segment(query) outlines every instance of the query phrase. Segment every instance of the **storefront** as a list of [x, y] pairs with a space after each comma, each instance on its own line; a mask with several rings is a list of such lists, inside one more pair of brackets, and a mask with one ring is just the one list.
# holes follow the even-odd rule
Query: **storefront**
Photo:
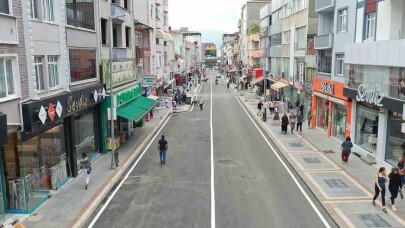
[[285, 97], [285, 91], [289, 91], [289, 81], [288, 79], [280, 78], [279, 81], [275, 80], [270, 80], [272, 81], [271, 88], [272, 100], [275, 101], [283, 101], [284, 103]]
[[[114, 121], [114, 139], [115, 145], [114, 149], [119, 149], [120, 145], [133, 136], [133, 129], [137, 127], [142, 127], [145, 122], [145, 116], [156, 106], [157, 102], [154, 100], [142, 96], [142, 89], [140, 83], [133, 83], [114, 92], [114, 103], [116, 107], [116, 117]], [[111, 103], [109, 95], [107, 93], [107, 98], [101, 105], [101, 116], [103, 120], [101, 128], [102, 135], [101, 136], [102, 147], [106, 150], [111, 150], [111, 125], [108, 117]], [[150, 89], [148, 89], [150, 95]]]
[[350, 120], [352, 105], [350, 100], [343, 95], [344, 84], [318, 77], [314, 77], [312, 83], [313, 94], [312, 99], [312, 128], [317, 127], [324, 130], [328, 137], [333, 136], [343, 142], [347, 136], [350, 136]]
[[95, 84], [87, 87], [66, 92], [45, 99], [29, 101], [22, 103], [22, 116], [24, 124], [24, 131], [20, 133], [9, 134], [3, 157], [5, 181], [3, 185], [6, 190], [6, 211], [13, 212], [29, 213], [47, 199], [50, 190], [59, 189], [71, 176], [76, 177], [79, 169], [79, 161], [82, 152], [87, 152], [93, 159], [98, 152], [98, 121], [97, 116], [98, 104], [105, 99], [104, 87], [100, 84]]
[[349, 65], [348, 72], [349, 80], [344, 90], [344, 95], [350, 98], [353, 102], [352, 125], [352, 139], [354, 139], [354, 149], [362, 155], [375, 158], [378, 165], [386, 165], [384, 164], [396, 165], [399, 157], [405, 155], [405, 100], [403, 94], [402, 85], [405, 89], [405, 83], [401, 84], [401, 80], [405, 80], [405, 68], [377, 66]]

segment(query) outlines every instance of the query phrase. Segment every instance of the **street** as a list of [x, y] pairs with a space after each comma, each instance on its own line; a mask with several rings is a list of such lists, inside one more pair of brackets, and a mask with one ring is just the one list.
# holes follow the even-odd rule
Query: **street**
[[[285, 167], [290, 167], [286, 161], [278, 156], [271, 141], [265, 137], [248, 116], [244, 109], [235, 98], [235, 95], [228, 90], [223, 80], [219, 79], [219, 85], [214, 84], [216, 72], [212, 70], [209, 81], [204, 84], [199, 95], [205, 98], [204, 111], [195, 106], [191, 112], [179, 114], [171, 117], [156, 136], [151, 144], [141, 156], [128, 176], [106, 205], [100, 205], [86, 224], [95, 227], [258, 227], [336, 227], [327, 213], [295, 173], [291, 170], [294, 180]], [[169, 145], [166, 165], [160, 165], [156, 145], [162, 134], [166, 135]], [[212, 110], [212, 135], [210, 126]], [[214, 176], [214, 187], [210, 184]], [[213, 140], [213, 152], [211, 148], [211, 140]], [[211, 161], [211, 152], [215, 155]], [[211, 193], [215, 193], [213, 199]]]

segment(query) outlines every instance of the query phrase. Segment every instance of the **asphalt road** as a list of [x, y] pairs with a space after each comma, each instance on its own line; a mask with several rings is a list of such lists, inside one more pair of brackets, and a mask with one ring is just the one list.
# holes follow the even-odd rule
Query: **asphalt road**
[[[205, 106], [202, 112], [196, 106], [192, 112], [179, 114], [170, 119], [163, 129], [169, 144], [166, 165], [160, 165], [157, 149], [158, 136], [97, 221], [93, 227], [211, 227], [211, 148], [210, 119], [211, 85], [213, 94], [213, 137], [215, 180], [214, 178], [216, 227], [326, 227], [275, 155], [235, 98], [226, 87], [221, 79], [219, 85], [214, 85], [214, 75], [209, 83], [204, 84], [200, 94], [205, 100]], [[323, 215], [327, 217], [326, 212], [318, 207]]]

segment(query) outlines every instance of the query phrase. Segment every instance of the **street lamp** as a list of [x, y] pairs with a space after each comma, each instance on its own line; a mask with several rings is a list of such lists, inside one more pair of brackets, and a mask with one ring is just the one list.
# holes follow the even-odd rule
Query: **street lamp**
[[114, 148], [115, 144], [114, 127], [114, 112], [115, 108], [114, 101], [113, 84], [112, 73], [112, 55], [113, 39], [112, 37], [113, 35], [112, 20], [119, 17], [124, 17], [127, 15], [119, 15], [115, 16], [110, 16], [108, 17], [109, 31], [109, 74], [110, 94], [110, 110], [111, 130], [111, 140], [110, 144], [111, 148], [111, 159], [110, 170], [116, 170], [115, 153]]

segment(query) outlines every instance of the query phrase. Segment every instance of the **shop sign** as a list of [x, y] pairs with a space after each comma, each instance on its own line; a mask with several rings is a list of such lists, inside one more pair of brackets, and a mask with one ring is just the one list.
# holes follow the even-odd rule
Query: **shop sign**
[[304, 83], [305, 89], [305, 91], [308, 93], [312, 93], [312, 83], [310, 82], [306, 82]]
[[153, 85], [157, 84], [157, 76], [155, 75], [142, 75], [142, 85]]
[[299, 66], [299, 82], [302, 84], [304, 81], [304, 63], [300, 63]]
[[366, 102], [375, 105], [379, 107], [383, 106], [382, 101], [385, 98], [379, 92], [379, 91], [377, 88], [366, 90], [366, 86], [364, 84], [360, 84], [358, 88], [356, 99], [357, 101], [362, 102]]
[[89, 99], [82, 94], [81, 95], [78, 99], [74, 99], [73, 96], [69, 96], [66, 102], [67, 107], [66, 111], [68, 112], [66, 113], [70, 113], [78, 111], [78, 110], [87, 108], [89, 104], [88, 100]]
[[[136, 79], [136, 75], [134, 72], [133, 65], [133, 61], [131, 60], [125, 60], [123, 61], [113, 61], [112, 64], [112, 79], [113, 87], [114, 87], [125, 84]], [[106, 89], [110, 87], [109, 78], [109, 61], [107, 60], [103, 60], [103, 81], [106, 85]]]
[[334, 84], [330, 83], [328, 84], [327, 82], [323, 81], [321, 83], [321, 92], [322, 92], [332, 95], [335, 93], [334, 90]]
[[119, 106], [120, 106], [134, 99], [138, 96], [139, 96], [141, 91], [140, 92], [139, 85], [136, 85], [135, 87], [125, 91], [117, 94], [116, 97], [116, 105]]
[[56, 113], [58, 116], [60, 118], [62, 114], [63, 108], [60, 102], [58, 100], [57, 102], [56, 109]]
[[43, 123], [41, 124], [45, 124], [45, 122], [47, 118], [47, 113], [44, 107], [42, 105], [38, 113], [38, 116], [39, 120]]
[[56, 112], [55, 114], [55, 108], [53, 104], [51, 102], [48, 107], [48, 115], [52, 122], [54, 120], [55, 116]]

